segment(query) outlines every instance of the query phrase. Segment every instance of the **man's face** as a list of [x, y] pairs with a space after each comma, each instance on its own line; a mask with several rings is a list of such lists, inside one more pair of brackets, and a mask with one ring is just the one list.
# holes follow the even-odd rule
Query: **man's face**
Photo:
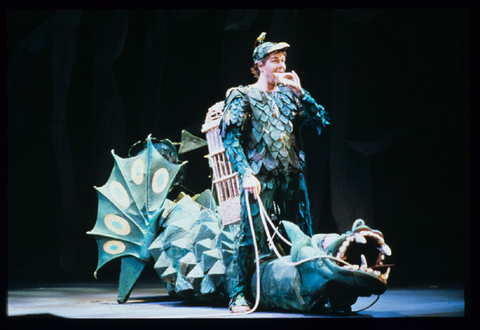
[[273, 73], [281, 73], [285, 72], [286, 68], [286, 52], [278, 52], [273, 54], [269, 55], [264, 65], [259, 67], [261, 73], [266, 79], [270, 84], [275, 84], [275, 79]]

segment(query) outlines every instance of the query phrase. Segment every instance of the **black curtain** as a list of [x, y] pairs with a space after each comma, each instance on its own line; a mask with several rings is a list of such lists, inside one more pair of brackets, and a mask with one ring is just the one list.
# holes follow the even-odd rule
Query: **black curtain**
[[[358, 217], [383, 232], [394, 253], [395, 267], [391, 282], [446, 280], [463, 281], [468, 262], [470, 214], [470, 15], [469, 9], [298, 9], [170, 10], [11, 10], [7, 12], [8, 42], [8, 256], [10, 277], [53, 278], [66, 274], [90, 279], [96, 264], [96, 243], [84, 233], [93, 228], [96, 218], [97, 197], [93, 187], [105, 184], [113, 165], [112, 151], [125, 158], [130, 146], [149, 135], [179, 142], [182, 128], [202, 138], [200, 130], [208, 107], [222, 99], [229, 87], [254, 83], [250, 70], [254, 39], [264, 30], [268, 40], [289, 42], [287, 69], [298, 72], [303, 85], [329, 113], [332, 125], [319, 136], [307, 129], [302, 133], [307, 157], [307, 179], [316, 233], [346, 231]], [[197, 194], [210, 186], [205, 149], [184, 155], [195, 175], [188, 175], [183, 186]], [[111, 267], [114, 278], [119, 272]]]

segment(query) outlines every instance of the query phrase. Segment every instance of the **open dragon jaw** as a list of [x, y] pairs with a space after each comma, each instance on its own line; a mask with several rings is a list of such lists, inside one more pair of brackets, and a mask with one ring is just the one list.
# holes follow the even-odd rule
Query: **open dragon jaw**
[[[121, 258], [121, 264], [117, 302], [126, 303], [135, 284], [149, 260], [154, 260], [154, 268], [159, 277], [159, 285], [166, 285], [169, 294], [179, 299], [196, 301], [206, 304], [227, 304], [237, 266], [232, 260], [238, 228], [234, 220], [221, 222], [226, 213], [221, 211], [220, 206], [227, 198], [236, 199], [238, 194], [238, 181], [227, 160], [223, 158], [214, 163], [212, 155], [221, 155], [221, 149], [211, 151], [212, 138], [207, 138], [210, 154], [210, 165], [214, 173], [223, 174], [223, 181], [219, 179], [216, 192], [206, 189], [202, 194], [191, 196], [184, 192], [172, 197], [168, 195], [174, 186], [182, 182], [185, 163], [179, 160], [175, 144], [167, 140], [156, 140], [150, 136], [143, 142], [143, 149], [136, 154], [126, 158], [121, 158], [113, 153], [115, 164], [107, 183], [98, 189], [98, 211], [95, 226], [88, 234], [95, 237], [98, 247], [98, 264], [95, 273], [96, 278], [101, 267], [111, 260]], [[251, 281], [251, 292], [256, 295], [256, 277], [260, 276], [260, 308], [322, 313], [351, 312], [351, 307], [359, 297], [383, 294], [386, 290], [391, 267], [386, 260], [392, 253], [380, 231], [369, 228], [364, 221], [359, 219], [353, 222], [351, 230], [341, 234], [332, 233], [307, 236], [294, 224], [285, 219], [282, 223], [291, 245], [290, 255], [265, 257], [260, 260], [260, 274], [255, 273]], [[208, 131], [208, 125], [204, 125], [204, 132]], [[217, 188], [228, 180], [224, 187]]]
[[[343, 242], [339, 241], [332, 247], [332, 251], [336, 251], [336, 258], [343, 260], [349, 264], [341, 267], [349, 270], [366, 272], [375, 276], [386, 283], [390, 273], [391, 265], [384, 264], [384, 261], [387, 256], [391, 256], [391, 248], [386, 244], [382, 233], [376, 230], [372, 230], [366, 226], [363, 220], [357, 220], [352, 228], [352, 232], [345, 237]], [[326, 249], [331, 249], [326, 243], [323, 243]]]

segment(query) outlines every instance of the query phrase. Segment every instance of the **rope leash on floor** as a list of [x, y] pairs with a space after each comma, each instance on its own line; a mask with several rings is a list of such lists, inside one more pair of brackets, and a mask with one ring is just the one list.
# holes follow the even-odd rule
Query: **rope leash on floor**
[[[274, 231], [274, 235], [277, 234], [284, 242], [290, 246], [293, 244], [285, 238], [280, 234], [270, 218], [266, 210], [260, 197], [257, 194], [257, 201], [259, 205], [259, 210], [263, 226], [268, 239], [269, 245], [279, 259], [287, 265], [295, 267], [304, 263], [320, 259], [330, 259], [349, 266], [353, 266], [351, 264], [341, 259], [332, 256], [326, 255], [315, 256], [308, 258], [295, 262], [289, 262], [281, 255], [273, 242], [273, 237], [270, 232], [268, 228], [268, 223], [272, 227]], [[257, 268], [257, 299], [259, 302], [260, 291], [260, 284], [259, 282], [260, 276], [258, 264], [259, 264], [258, 255], [256, 260]], [[379, 294], [374, 302], [368, 306], [362, 309], [352, 312], [357, 313], [365, 310], [369, 308], [375, 304], [379, 300], [380, 296]], [[247, 204], [247, 208], [249, 213], [249, 219], [251, 227], [253, 227], [253, 222], [251, 219], [250, 207], [248, 197], [246, 197]], [[254, 242], [256, 243], [255, 236], [254, 232], [252, 230], [252, 237], [254, 238]], [[257, 308], [258, 302], [256, 302], [255, 309]], [[253, 312], [254, 308], [248, 313]]]
[[[256, 237], [250, 204], [248, 198], [248, 193], [249, 192], [245, 191], [246, 205], [248, 218], [253, 241], [255, 256], [256, 271], [257, 275], [256, 280], [256, 297], [255, 304], [249, 311], [236, 313], [220, 314], [207, 315], [206, 317], [212, 318], [217, 317], [236, 316], [234, 317], [244, 316], [253, 313], [258, 308], [260, 301], [260, 264], [258, 246], [256, 239]], [[259, 198], [259, 196], [256, 197]]]
[[[273, 238], [268, 227], [269, 224], [273, 229], [275, 234], [279, 236], [284, 242], [290, 246], [293, 244], [280, 234], [270, 218], [259, 195], [257, 195], [256, 198], [259, 205], [259, 211], [262, 222], [270, 247], [278, 258], [288, 266], [297, 266], [307, 262], [324, 258], [334, 260], [341, 263], [352, 266], [351, 264], [343, 260], [327, 255], [316, 256], [308, 258], [295, 262], [289, 262], [282, 256], [273, 242]], [[248, 315], [254, 313], [257, 309], [260, 303], [261, 289], [260, 262], [258, 246], [254, 227], [253, 218], [251, 212], [251, 208], [248, 196], [248, 191], [245, 191], [245, 196], [247, 212], [254, 247], [256, 274], [256, 293], [255, 304], [250, 310], [245, 312], [208, 315], [204, 317], [217, 317], [236, 316], [236, 317]], [[363, 309], [354, 312], [354, 313], [362, 311], [367, 309], [377, 302], [380, 296], [378, 296], [376, 300], [370, 305]]]

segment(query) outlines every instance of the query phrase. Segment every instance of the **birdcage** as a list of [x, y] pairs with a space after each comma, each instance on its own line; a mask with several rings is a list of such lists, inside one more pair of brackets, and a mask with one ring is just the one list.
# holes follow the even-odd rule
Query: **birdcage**
[[225, 153], [225, 151], [220, 133], [219, 126], [223, 113], [224, 103], [219, 102], [208, 109], [204, 125], [202, 127], [202, 132], [206, 134], [209, 154], [208, 155], [213, 174], [213, 183], [216, 189], [220, 214], [224, 225], [229, 225], [238, 224], [240, 220], [241, 205], [240, 202], [238, 173], [232, 171], [232, 165]]

